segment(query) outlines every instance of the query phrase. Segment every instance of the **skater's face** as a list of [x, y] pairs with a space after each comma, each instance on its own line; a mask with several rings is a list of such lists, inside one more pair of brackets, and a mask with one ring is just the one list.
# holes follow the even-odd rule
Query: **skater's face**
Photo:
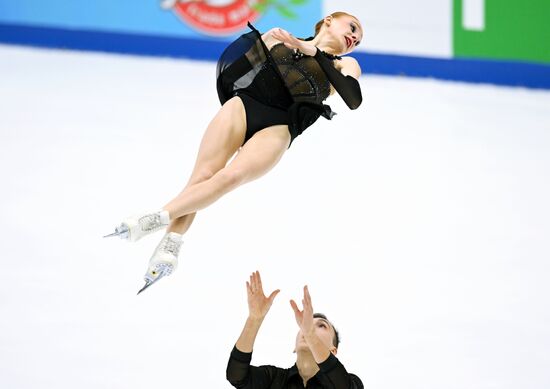
[[[314, 318], [314, 332], [317, 336], [327, 347], [334, 355], [338, 351], [334, 344], [334, 340], [336, 336], [336, 332], [334, 328], [331, 323], [327, 320], [323, 318]], [[309, 347], [306, 342], [303, 335], [301, 329], [296, 336], [295, 352], [309, 350]]]
[[360, 23], [358, 19], [351, 15], [344, 14], [333, 17], [334, 16], [329, 16], [324, 19], [323, 27], [332, 47], [334, 47], [335, 51], [342, 55], [350, 53], [360, 44], [363, 36], [363, 31]]
[[341, 53], [346, 54], [352, 52], [357, 47], [361, 40], [363, 35], [361, 26], [356, 18], [352, 16], [341, 16], [332, 18], [332, 22], [329, 27], [329, 29], [334, 37], [341, 42]]

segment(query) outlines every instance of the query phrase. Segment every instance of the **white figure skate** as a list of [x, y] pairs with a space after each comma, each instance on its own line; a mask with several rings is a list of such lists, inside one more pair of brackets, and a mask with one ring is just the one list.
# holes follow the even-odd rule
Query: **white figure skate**
[[170, 220], [168, 211], [161, 210], [153, 213], [145, 214], [130, 217], [124, 220], [119, 227], [116, 227], [115, 232], [103, 237], [111, 237], [118, 236], [122, 239], [134, 242], [146, 235], [164, 228], [169, 224]]
[[174, 232], [168, 232], [163, 238], [155, 250], [149, 262], [149, 266], [144, 277], [145, 285], [137, 292], [139, 294], [162, 278], [171, 274], [177, 268], [179, 251], [182, 244], [182, 235]]

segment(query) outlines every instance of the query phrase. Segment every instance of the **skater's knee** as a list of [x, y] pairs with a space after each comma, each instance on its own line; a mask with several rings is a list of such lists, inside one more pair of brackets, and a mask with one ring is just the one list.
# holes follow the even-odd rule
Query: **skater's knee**
[[190, 181], [191, 186], [192, 185], [206, 181], [213, 177], [215, 173], [215, 170], [207, 167], [204, 167], [199, 170], [195, 173]]
[[219, 172], [219, 178], [221, 181], [223, 186], [229, 189], [232, 189], [242, 184], [246, 181], [246, 175], [244, 171], [240, 169], [232, 168], [226, 168]]

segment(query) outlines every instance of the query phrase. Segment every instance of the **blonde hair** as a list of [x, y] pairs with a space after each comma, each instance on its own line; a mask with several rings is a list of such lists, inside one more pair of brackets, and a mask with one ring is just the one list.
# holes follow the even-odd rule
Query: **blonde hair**
[[[341, 16], [349, 16], [354, 18], [357, 19], [356, 17], [348, 13], [340, 11], [336, 11], [338, 12], [334, 12], [329, 15], [330, 16], [334, 18], [337, 18]], [[315, 36], [318, 34], [322, 27], [324, 23], [325, 18], [323, 18], [315, 24]]]

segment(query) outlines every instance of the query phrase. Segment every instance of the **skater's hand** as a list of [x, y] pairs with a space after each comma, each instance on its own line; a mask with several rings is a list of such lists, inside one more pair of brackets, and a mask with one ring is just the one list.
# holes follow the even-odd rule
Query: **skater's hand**
[[256, 319], [263, 320], [270, 308], [276, 296], [280, 291], [279, 289], [273, 291], [267, 298], [264, 293], [260, 273], [257, 271], [250, 276], [250, 280], [246, 281], [249, 311], [249, 317], [252, 319]]
[[290, 300], [290, 304], [294, 312], [296, 321], [302, 332], [305, 335], [313, 333], [314, 329], [313, 322], [313, 310], [311, 298], [307, 285], [303, 288], [304, 292], [304, 295], [302, 300], [303, 310], [300, 310], [294, 300]]
[[313, 56], [317, 53], [317, 48], [312, 44], [307, 42], [299, 39], [295, 37], [287, 31], [280, 28], [277, 28], [270, 31], [271, 35], [276, 39], [282, 42], [287, 47], [291, 49], [297, 49], [304, 54], [309, 56]]

